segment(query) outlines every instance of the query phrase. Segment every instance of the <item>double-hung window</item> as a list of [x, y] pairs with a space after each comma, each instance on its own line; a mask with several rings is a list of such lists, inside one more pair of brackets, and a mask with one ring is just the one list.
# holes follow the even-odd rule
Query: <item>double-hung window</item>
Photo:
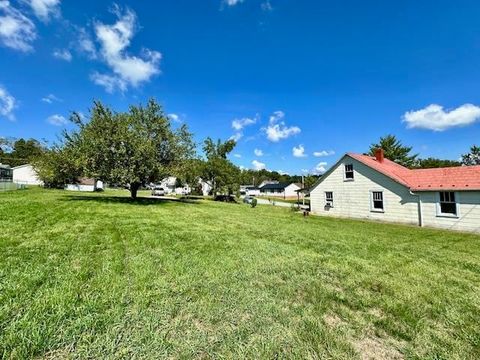
[[344, 177], [345, 175], [345, 180], [354, 180], [354, 175], [353, 164], [345, 164], [345, 172]]
[[325, 196], [326, 206], [333, 207], [333, 192], [329, 191], [328, 191], [326, 193], [325, 191]]
[[381, 191], [372, 191], [372, 211], [384, 211], [384, 205], [383, 192]]
[[457, 204], [455, 194], [455, 192], [448, 191], [446, 192], [440, 192], [439, 195], [439, 215], [456, 216], [457, 216]]

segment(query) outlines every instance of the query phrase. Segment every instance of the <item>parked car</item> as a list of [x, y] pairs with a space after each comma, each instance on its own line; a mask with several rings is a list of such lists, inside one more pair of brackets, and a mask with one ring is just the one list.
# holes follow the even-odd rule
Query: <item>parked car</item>
[[248, 195], [243, 198], [243, 202], [247, 204], [251, 204], [254, 198], [254, 197]]
[[151, 195], [154, 196], [164, 196], [165, 194], [165, 190], [164, 188], [159, 186], [155, 186], [152, 190]]

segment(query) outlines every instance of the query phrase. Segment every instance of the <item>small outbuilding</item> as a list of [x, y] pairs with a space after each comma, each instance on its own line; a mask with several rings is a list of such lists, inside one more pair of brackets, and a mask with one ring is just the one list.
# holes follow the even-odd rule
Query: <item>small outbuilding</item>
[[102, 181], [96, 180], [92, 178], [79, 178], [75, 184], [68, 184], [65, 186], [65, 190], [70, 191], [89, 192], [93, 192], [97, 190], [105, 188], [104, 187], [104, 185]]

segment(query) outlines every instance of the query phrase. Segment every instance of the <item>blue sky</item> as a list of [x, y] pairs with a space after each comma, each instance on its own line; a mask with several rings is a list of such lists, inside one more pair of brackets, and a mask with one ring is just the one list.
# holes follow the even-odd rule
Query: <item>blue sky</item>
[[225, 139], [236, 136], [239, 142], [231, 159], [240, 166], [284, 171], [293, 174], [322, 171], [332, 165], [346, 151], [363, 152], [382, 135], [393, 133], [422, 156], [456, 159], [472, 145], [479, 142], [480, 128], [480, 4], [476, 1], [360, 1], [228, 0], [118, 1], [0, 0], [0, 136], [43, 138], [53, 142], [63, 127], [71, 127], [65, 120], [73, 109], [87, 114], [94, 99], [98, 99], [118, 110], [125, 110], [129, 104], [143, 102], [154, 96], [177, 123], [186, 122], [199, 142], [207, 136]]

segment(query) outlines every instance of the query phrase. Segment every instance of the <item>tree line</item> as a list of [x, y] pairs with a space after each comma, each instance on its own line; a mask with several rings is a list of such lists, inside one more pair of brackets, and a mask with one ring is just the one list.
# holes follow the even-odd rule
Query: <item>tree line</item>
[[[183, 186], [188, 185], [194, 189], [200, 178], [210, 183], [213, 188], [212, 193], [231, 194], [237, 193], [240, 185], [258, 185], [265, 180], [275, 180], [281, 182], [302, 182], [302, 176], [283, 174], [274, 171], [242, 169], [232, 163], [228, 157], [237, 144], [234, 140], [221, 141], [208, 138], [204, 140], [201, 147], [203, 154], [199, 155], [192, 134], [186, 125], [174, 128], [169, 118], [159, 104], [153, 98], [146, 105], [130, 106], [126, 112], [117, 112], [98, 101], [94, 102], [88, 121], [76, 113], [72, 113], [70, 120], [76, 125], [73, 131], [63, 131], [58, 142], [50, 147], [34, 139], [0, 139], [0, 162], [15, 166], [31, 162], [35, 167], [41, 180], [49, 187], [62, 187], [68, 183], [76, 183], [80, 177], [88, 177], [103, 181], [111, 185], [128, 186], [132, 198], [136, 198], [138, 190], [146, 184], [158, 182], [168, 176], [177, 176], [177, 185]], [[480, 148], [474, 145], [467, 154], [462, 155], [461, 161], [444, 160], [433, 158], [420, 159], [417, 154], [412, 154], [412, 147], [405, 146], [393, 135], [387, 135], [371, 145], [368, 153], [372, 155], [378, 147], [384, 149], [385, 157], [409, 168], [425, 168], [480, 164]], [[307, 175], [303, 177], [307, 188], [314, 184], [319, 177], [315, 175]]]

